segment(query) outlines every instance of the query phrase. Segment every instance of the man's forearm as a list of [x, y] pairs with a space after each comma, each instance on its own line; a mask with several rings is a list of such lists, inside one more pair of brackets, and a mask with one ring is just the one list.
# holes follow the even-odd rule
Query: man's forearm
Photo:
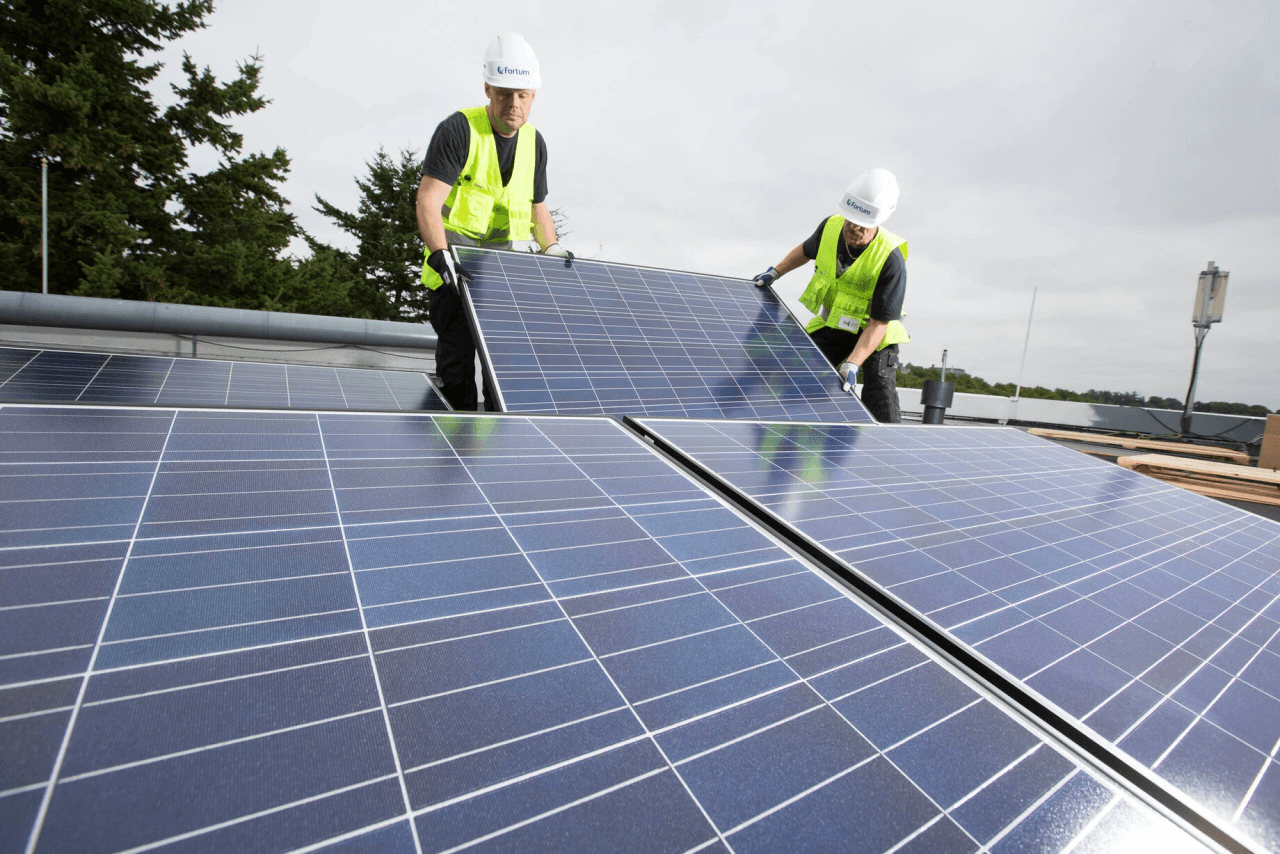
[[860, 334], [854, 348], [845, 361], [851, 362], [861, 367], [867, 358], [879, 347], [887, 332], [888, 322], [879, 320], [869, 319], [867, 324]]
[[788, 252], [786, 256], [775, 266], [779, 276], [783, 275], [806, 264], [809, 260], [804, 254], [802, 245], [798, 245]]
[[447, 240], [443, 223], [442, 207], [452, 187], [436, 179], [423, 177], [416, 198], [416, 217], [421, 237], [430, 252], [446, 248]]
[[434, 251], [445, 248], [447, 242], [445, 237], [445, 233], [441, 211], [437, 207], [433, 212], [421, 199], [417, 206], [417, 217], [420, 234], [429, 251]]
[[545, 202], [533, 204], [534, 236], [541, 249], [545, 250], [557, 242], [557, 236], [553, 218]]

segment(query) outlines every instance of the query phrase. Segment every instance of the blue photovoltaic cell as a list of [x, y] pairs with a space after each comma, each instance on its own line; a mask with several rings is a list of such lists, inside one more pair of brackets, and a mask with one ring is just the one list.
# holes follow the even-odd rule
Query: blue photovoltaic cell
[[1273, 851], [1280, 845], [1280, 524], [1008, 428], [848, 426], [645, 420], [647, 428], [967, 646], [1180, 790], [1219, 823]]
[[459, 258], [475, 276], [467, 288], [482, 337], [481, 350], [494, 372], [504, 411], [522, 413], [645, 415], [795, 419], [852, 422], [873, 420], [858, 400], [840, 390], [839, 376], [769, 288], [756, 288], [748, 281], [595, 261], [568, 261], [554, 257], [455, 246]]
[[238, 408], [448, 411], [447, 405], [423, 373], [276, 364], [46, 350], [25, 350], [0, 347], [0, 401], [20, 402], [233, 407]]
[[608, 419], [34, 407], [0, 407], [0, 573], [4, 573], [0, 653], [0, 831], [20, 844], [36, 828], [38, 851], [99, 851], [170, 846], [199, 851], [333, 850], [440, 851], [475, 844], [507, 850], [763, 851], [832, 849], [966, 851], [1081, 846], [1078, 850], [1132, 850], [1135, 838], [1179, 851], [1196, 841], [1042, 738], [813, 568], [794, 557]]

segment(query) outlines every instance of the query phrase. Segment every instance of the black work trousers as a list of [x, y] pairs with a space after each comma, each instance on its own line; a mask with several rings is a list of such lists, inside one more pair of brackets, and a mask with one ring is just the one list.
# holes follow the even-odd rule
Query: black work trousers
[[[435, 357], [437, 375], [440, 379], [444, 396], [455, 411], [476, 412], [478, 401], [475, 371], [476, 348], [461, 297], [454, 288], [446, 284], [428, 293], [428, 317], [437, 337]], [[485, 411], [496, 411], [495, 398], [490, 387], [488, 373], [484, 373]]]
[[[896, 375], [899, 364], [898, 345], [894, 344], [872, 353], [864, 362], [859, 372], [859, 379], [863, 385], [860, 397], [864, 405], [877, 421], [888, 423], [901, 423], [901, 412], [896, 386]], [[832, 365], [838, 367], [855, 348], [859, 335], [845, 330], [823, 327], [809, 335]]]

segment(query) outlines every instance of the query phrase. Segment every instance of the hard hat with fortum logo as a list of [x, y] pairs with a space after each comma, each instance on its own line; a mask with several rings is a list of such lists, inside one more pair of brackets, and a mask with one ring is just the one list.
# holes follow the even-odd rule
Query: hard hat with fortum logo
[[533, 49], [521, 35], [509, 32], [499, 35], [490, 45], [485, 53], [484, 72], [485, 82], [493, 86], [512, 89], [539, 89], [542, 85], [539, 63]]
[[899, 199], [899, 188], [895, 176], [886, 169], [876, 168], [863, 173], [849, 185], [840, 201], [837, 214], [856, 225], [870, 228], [884, 223], [895, 210]]

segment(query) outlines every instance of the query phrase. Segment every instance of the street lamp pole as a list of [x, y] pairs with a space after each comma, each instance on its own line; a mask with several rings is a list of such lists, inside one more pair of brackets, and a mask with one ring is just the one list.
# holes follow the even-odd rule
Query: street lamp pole
[[41, 157], [42, 173], [42, 229], [41, 233], [42, 253], [42, 294], [48, 294], [48, 247], [47, 224], [48, 217], [47, 166], [47, 157]]
[[1195, 338], [1195, 348], [1191, 377], [1180, 425], [1180, 433], [1185, 436], [1191, 434], [1191, 420], [1194, 406], [1199, 364], [1203, 343], [1212, 323], [1221, 322], [1229, 273], [1221, 270], [1210, 260], [1205, 271], [1199, 274], [1196, 299], [1192, 321]]

